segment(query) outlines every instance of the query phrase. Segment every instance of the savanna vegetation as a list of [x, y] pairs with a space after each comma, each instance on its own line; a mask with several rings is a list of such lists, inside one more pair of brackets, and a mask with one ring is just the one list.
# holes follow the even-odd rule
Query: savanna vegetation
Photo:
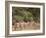
[[[40, 22], [40, 8], [34, 8], [22, 7], [12, 7], [12, 24], [15, 30], [17, 29], [15, 28], [19, 29], [18, 28], [21, 30], [23, 29], [21, 28], [26, 29], [34, 29], [32, 28], [37, 29], [38, 28], [39, 30], [40, 24], [39, 26]], [[24, 25], [21, 24], [22, 22], [23, 24]], [[17, 24], [18, 22], [18, 26]], [[25, 23], [26, 23], [26, 24], [25, 25]]]

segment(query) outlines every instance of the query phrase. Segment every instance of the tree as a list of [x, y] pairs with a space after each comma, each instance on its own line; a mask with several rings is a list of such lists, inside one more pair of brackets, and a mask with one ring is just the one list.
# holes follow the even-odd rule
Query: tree
[[26, 21], [24, 22], [31, 21], [37, 21], [35, 22], [40, 21], [40, 9], [38, 8], [31, 8], [19, 7], [12, 7], [12, 16], [13, 18], [11, 19], [14, 19], [19, 22], [20, 21]]

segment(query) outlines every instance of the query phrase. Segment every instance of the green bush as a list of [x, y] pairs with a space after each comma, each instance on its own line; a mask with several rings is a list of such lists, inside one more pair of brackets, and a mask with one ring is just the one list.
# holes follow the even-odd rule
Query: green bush
[[13, 21], [15, 17], [16, 22], [17, 20], [18, 22], [21, 21], [26, 21], [24, 22], [30, 21], [34, 21], [32, 20], [37, 21], [41, 20], [40, 19], [40, 9], [38, 8], [30, 8], [18, 7], [13, 7], [12, 10], [12, 16], [14, 17], [13, 19], [12, 17]]
[[21, 16], [17, 15], [16, 14], [15, 19], [17, 22], [22, 21], [23, 21], [24, 18]]

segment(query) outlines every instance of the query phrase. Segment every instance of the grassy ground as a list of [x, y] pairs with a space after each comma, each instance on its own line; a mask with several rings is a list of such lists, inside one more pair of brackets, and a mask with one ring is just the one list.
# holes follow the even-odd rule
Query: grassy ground
[[37, 23], [33, 21], [31, 22], [20, 22], [16, 23], [12, 26], [12, 30], [15, 31], [27, 30], [33, 30], [40, 29], [40, 23]]

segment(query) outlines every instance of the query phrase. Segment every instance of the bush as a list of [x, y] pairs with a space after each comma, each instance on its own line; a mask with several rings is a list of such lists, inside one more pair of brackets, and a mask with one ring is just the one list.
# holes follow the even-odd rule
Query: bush
[[25, 21], [25, 22], [34, 20], [35, 21], [39, 21], [40, 17], [40, 9], [38, 8], [26, 8], [22, 7], [24, 8], [20, 7], [15, 7], [17, 8], [13, 7], [12, 10], [12, 16], [14, 17], [13, 20], [15, 19], [15, 20], [19, 22], [20, 21]]
[[24, 18], [22, 16], [16, 15], [15, 18], [16, 22], [23, 21]]

